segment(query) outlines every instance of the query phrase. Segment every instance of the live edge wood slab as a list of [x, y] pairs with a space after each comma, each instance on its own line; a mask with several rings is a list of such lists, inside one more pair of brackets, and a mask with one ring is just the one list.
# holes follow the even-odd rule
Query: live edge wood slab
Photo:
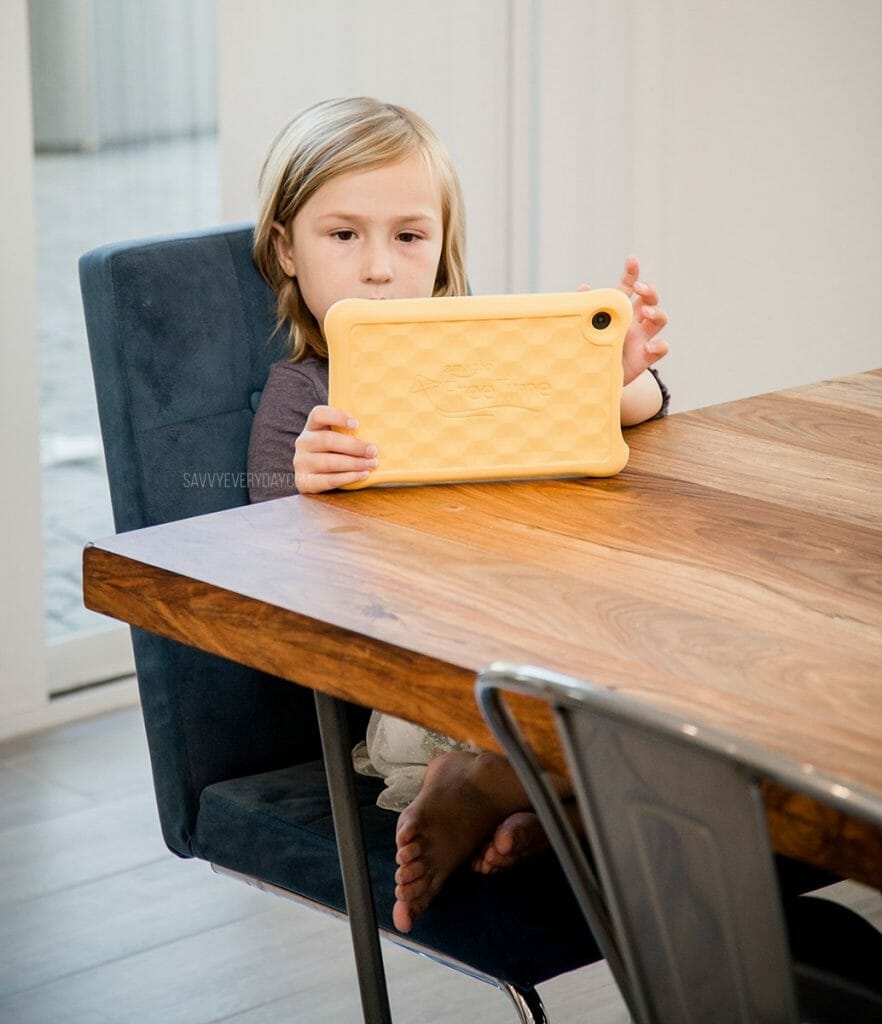
[[[493, 660], [533, 663], [575, 675], [727, 730], [882, 797], [882, 371], [871, 372], [676, 415], [629, 432], [630, 464], [615, 478], [383, 489], [284, 499], [124, 534], [93, 544], [84, 551], [84, 595], [87, 606], [131, 624], [327, 692], [494, 748], [473, 697], [474, 673]], [[882, 887], [882, 830], [769, 784], [765, 800], [777, 850]], [[560, 763], [550, 721], [540, 707], [521, 703], [529, 730], [552, 763]]]

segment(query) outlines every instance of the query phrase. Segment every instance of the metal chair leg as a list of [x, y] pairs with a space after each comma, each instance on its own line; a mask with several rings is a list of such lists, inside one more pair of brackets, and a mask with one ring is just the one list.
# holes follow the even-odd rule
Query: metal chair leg
[[[392, 1024], [386, 979], [373, 900], [372, 889], [351, 760], [351, 747], [345, 702], [316, 691], [315, 699], [331, 805], [365, 1024]], [[515, 1007], [520, 1024], [549, 1024], [540, 995], [534, 988], [524, 989], [500, 980], [484, 977], [507, 995]]]
[[385, 973], [381, 950], [361, 821], [356, 795], [346, 708], [343, 702], [316, 691], [315, 700], [346, 903], [350, 926], [365, 1024], [392, 1024]]
[[498, 985], [501, 990], [506, 993], [514, 1004], [521, 1024], [548, 1024], [548, 1019], [541, 999], [535, 988], [522, 989], [509, 983], [500, 981]]

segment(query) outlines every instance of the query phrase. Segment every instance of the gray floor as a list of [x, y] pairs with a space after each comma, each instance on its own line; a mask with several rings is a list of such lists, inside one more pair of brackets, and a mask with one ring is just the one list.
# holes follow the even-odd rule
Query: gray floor
[[207, 226], [219, 222], [219, 193], [216, 142], [212, 136], [127, 146], [93, 153], [40, 154], [35, 163], [35, 200], [37, 235], [38, 325], [40, 351], [41, 431], [46, 622], [46, 638], [48, 643], [114, 623], [83, 608], [81, 594], [81, 551], [85, 542], [113, 533], [79, 288], [77, 262], [82, 252], [107, 242]]
[[[355, 1022], [360, 1019], [347, 928], [342, 922], [213, 874], [206, 864], [175, 859], [163, 846], [157, 825], [140, 714], [135, 709], [0, 744], [0, 1020], [6, 1024], [286, 1024], [290, 1022]], [[384, 944], [395, 1021], [401, 1024], [514, 1024], [516, 1019], [506, 997], [493, 988], [393, 946]], [[552, 1022], [589, 1021], [593, 1024], [625, 1024], [628, 1017], [604, 964], [559, 978], [542, 988]]]
[[[158, 830], [140, 713], [136, 708], [0, 744], [0, 1022], [15, 1024], [277, 1024], [292, 1022], [357, 1022], [360, 1018], [346, 925], [317, 912], [214, 875], [204, 863], [175, 859], [164, 847]], [[384, 943], [395, 1020], [400, 1024], [515, 1024], [508, 999], [493, 988]], [[606, 967], [599, 963], [541, 986], [552, 1024], [626, 1024], [628, 1017]], [[882, 928], [882, 900], [877, 892], [849, 882], [826, 892], [861, 911]]]

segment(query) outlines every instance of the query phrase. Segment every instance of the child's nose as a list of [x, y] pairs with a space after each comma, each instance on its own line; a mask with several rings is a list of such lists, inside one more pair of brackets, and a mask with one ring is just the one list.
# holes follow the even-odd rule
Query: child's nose
[[365, 249], [362, 267], [362, 281], [367, 282], [388, 282], [392, 277], [392, 271], [390, 254], [386, 246], [379, 244], [369, 246]]

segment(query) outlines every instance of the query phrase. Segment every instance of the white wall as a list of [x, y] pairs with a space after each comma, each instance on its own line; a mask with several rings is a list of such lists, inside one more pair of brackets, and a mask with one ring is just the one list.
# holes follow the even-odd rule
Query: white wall
[[0, 478], [3, 482], [0, 506], [0, 721], [29, 712], [46, 702], [43, 631], [38, 401], [38, 356], [36, 338], [36, 301], [29, 68], [26, 0], [8, 0], [0, 6], [0, 123], [3, 127], [3, 186], [0, 190], [0, 267], [0, 443]]
[[874, 283], [882, 278], [882, 59], [882, 4], [875, 0], [741, 0], [737, 3], [667, 0], [662, 17], [654, 0], [639, 0], [637, 18], [635, 136], [637, 143], [635, 242], [663, 283], [673, 320], [669, 335], [674, 346], [667, 368], [682, 406], [701, 405], [882, 365], [882, 336], [875, 322]]
[[236, 220], [254, 216], [256, 180], [263, 157], [275, 133], [303, 106], [331, 96], [367, 94], [411, 106], [430, 121], [445, 140], [458, 166], [466, 195], [474, 286], [484, 291], [501, 288], [506, 273], [505, 251], [498, 241], [508, 231], [510, 194], [504, 186], [508, 159], [508, 34], [506, 0], [446, 0], [441, 18], [436, 5], [405, 0], [388, 0], [380, 5], [333, 0], [317, 4], [309, 0], [233, 0], [220, 6], [218, 18], [219, 66], [219, 124], [224, 218]]
[[634, 135], [632, 128], [634, 101], [631, 67], [632, 7], [630, 0], [583, 2], [576, 0], [550, 0], [536, 5], [534, 107], [537, 113], [533, 129], [537, 171], [533, 210], [536, 223], [533, 258], [538, 266], [530, 290], [571, 290], [584, 281], [596, 287], [617, 282], [626, 256], [634, 246]]
[[400, 0], [377, 5], [341, 0], [315, 5], [307, 0], [225, 0], [219, 8], [221, 162], [225, 220], [254, 216], [254, 180], [272, 134], [301, 106], [327, 96], [366, 92], [411, 105], [430, 120], [451, 148], [463, 178], [469, 214], [470, 277], [477, 291], [548, 290], [613, 283], [629, 250], [641, 254], [646, 277], [660, 284], [672, 321], [667, 333], [672, 349], [664, 371], [675, 392], [674, 408], [688, 408], [881, 365], [882, 349], [867, 301], [882, 271], [880, 251], [882, 158], [881, 63], [882, 4], [875, 0], [625, 0], [489, 0], [485, 2]]

